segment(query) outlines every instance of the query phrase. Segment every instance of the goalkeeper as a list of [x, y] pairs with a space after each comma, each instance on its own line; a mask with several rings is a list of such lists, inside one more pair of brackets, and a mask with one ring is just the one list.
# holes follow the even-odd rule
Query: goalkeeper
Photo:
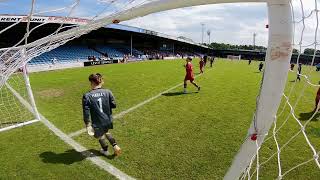
[[108, 150], [108, 143], [105, 141], [108, 140], [113, 147], [114, 153], [116, 156], [120, 155], [121, 151], [120, 147], [117, 145], [116, 141], [108, 131], [113, 128], [112, 109], [116, 107], [115, 99], [111, 91], [107, 89], [101, 89], [104, 82], [101, 74], [97, 73], [98, 74], [92, 74], [88, 77], [91, 84], [91, 88], [92, 90], [83, 95], [83, 110], [84, 122], [86, 126], [88, 134], [98, 139], [100, 144], [102, 148], [100, 152], [108, 157], [110, 154]]

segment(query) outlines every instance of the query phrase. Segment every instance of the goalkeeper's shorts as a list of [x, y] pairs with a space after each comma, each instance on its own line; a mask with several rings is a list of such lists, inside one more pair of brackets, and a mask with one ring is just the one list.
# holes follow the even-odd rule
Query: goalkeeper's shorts
[[104, 126], [98, 127], [94, 127], [94, 136], [95, 138], [99, 138], [105, 134], [111, 129], [113, 129], [113, 124], [111, 123], [108, 127]]

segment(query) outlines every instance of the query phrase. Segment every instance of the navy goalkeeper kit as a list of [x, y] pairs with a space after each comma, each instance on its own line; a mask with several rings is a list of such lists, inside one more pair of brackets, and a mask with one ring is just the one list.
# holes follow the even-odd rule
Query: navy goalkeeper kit
[[108, 129], [113, 129], [112, 109], [117, 107], [116, 106], [115, 99], [111, 91], [106, 89], [95, 89], [83, 95], [83, 115], [85, 124], [86, 124], [90, 123], [90, 119], [91, 119], [92, 127], [94, 128], [96, 135], [94, 136], [99, 136], [100, 134], [108, 131]]

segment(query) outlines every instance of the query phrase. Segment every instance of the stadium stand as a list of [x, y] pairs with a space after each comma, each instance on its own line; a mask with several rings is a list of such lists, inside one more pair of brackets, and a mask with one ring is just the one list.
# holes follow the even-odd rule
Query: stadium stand
[[98, 46], [94, 48], [92, 48], [96, 50], [96, 52], [100, 53], [100, 56], [104, 55], [108, 55], [106, 56], [112, 59], [121, 59], [123, 58], [125, 53], [121, 52], [114, 48], [109, 46], [104, 46], [100, 45]]
[[[175, 37], [164, 36], [155, 32], [151, 33], [149, 31], [142, 29], [133, 27], [118, 25], [113, 25], [116, 27], [104, 27], [75, 39], [62, 46], [33, 58], [28, 64], [32, 66], [41, 65], [42, 69], [44, 65], [54, 67], [51, 65], [58, 66], [66, 66], [69, 64], [75, 64], [82, 63], [85, 61], [96, 61], [108, 59], [109, 60], [120, 60], [120, 62], [129, 61], [136, 61], [150, 59], [170, 59], [191, 56], [198, 56], [197, 53], [208, 53], [208, 48], [192, 42], [186, 41], [180, 41]], [[20, 23], [11, 31], [9, 31], [7, 36], [0, 37], [0, 47], [15, 46], [14, 42], [16, 42], [23, 38], [25, 30], [25, 23]], [[48, 23], [38, 28], [36, 33], [32, 33], [28, 39], [30, 42], [47, 36], [54, 32], [60, 25], [59, 23]], [[0, 22], [0, 30], [10, 25], [13, 22]], [[35, 22], [31, 24], [34, 27], [38, 26], [40, 23]], [[132, 46], [132, 53], [131, 50], [131, 44]], [[65, 26], [69, 26], [66, 23]]]
[[102, 55], [97, 52], [91, 49], [89, 49], [85, 46], [75, 45], [68, 45], [66, 46], [62, 46], [52, 50], [39, 56], [32, 59], [29, 63], [29, 65], [47, 64], [51, 62], [53, 63], [57, 62], [61, 63], [65, 63], [81, 61], [86, 61], [88, 60], [88, 56], [92, 56], [99, 57]]
[[[122, 45], [118, 44], [120, 45], [114, 44], [116, 45], [112, 45], [113, 48], [125, 54], [131, 54], [131, 50], [130, 47]], [[138, 50], [134, 48], [132, 50], [132, 55], [136, 57], [144, 55], [144, 52]]]

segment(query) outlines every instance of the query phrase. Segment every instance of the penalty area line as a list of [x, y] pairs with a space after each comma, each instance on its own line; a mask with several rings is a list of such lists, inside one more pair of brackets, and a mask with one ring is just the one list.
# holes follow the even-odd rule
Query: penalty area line
[[[138, 108], [143, 106], [148, 103], [160, 97], [164, 94], [167, 93], [172, 90], [177, 88], [178, 87], [183, 85], [183, 83], [180, 83], [176, 85], [154, 96], [150, 98], [143, 101], [144, 102], [139, 103], [132, 107], [119, 113], [114, 116], [113, 115], [114, 120], [122, 117], [130, 112], [131, 112]], [[75, 132], [70, 133], [69, 136], [69, 137], [73, 137], [81, 135], [81, 134], [86, 132], [86, 128], [79, 130]], [[194, 77], [197, 78], [203, 75], [204, 74], [199, 74]], [[208, 71], [212, 70], [210, 69], [206, 71]]]
[[[123, 180], [130, 180], [135, 178], [131, 177], [118, 169], [109, 163], [105, 161], [99, 157], [95, 156], [92, 156], [92, 153], [87, 153], [89, 152], [87, 148], [78, 143], [66, 134], [64, 133], [48, 120], [42, 115], [39, 113], [41, 119], [40, 121], [46, 126], [57, 136], [62, 140], [84, 156], [94, 164], [106, 171], [117, 178]], [[31, 106], [24, 98], [20, 96], [20, 94], [13, 89], [10, 85], [6, 84], [6, 85], [10, 90], [18, 99], [28, 110], [32, 112], [33, 111]]]

